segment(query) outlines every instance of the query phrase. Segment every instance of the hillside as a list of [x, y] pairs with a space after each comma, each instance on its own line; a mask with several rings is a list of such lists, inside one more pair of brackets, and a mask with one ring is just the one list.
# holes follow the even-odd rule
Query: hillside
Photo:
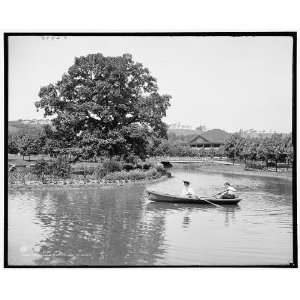
[[38, 136], [42, 130], [44, 125], [49, 123], [49, 121], [41, 120], [18, 120], [16, 121], [9, 121], [8, 124], [8, 134], [14, 136], [19, 135], [23, 135], [25, 134], [33, 136]]
[[191, 129], [168, 129], [168, 134], [173, 134], [185, 136], [186, 135], [194, 135], [199, 133], [198, 131]]
[[[200, 134], [204, 136], [208, 135], [210, 139], [226, 139], [229, 134], [223, 130], [217, 129], [210, 130], [203, 132], [191, 129], [183, 128], [169, 128], [168, 131], [168, 137], [170, 142], [175, 143], [180, 143], [185, 144], [189, 143], [192, 139], [196, 137]], [[38, 136], [41, 132], [46, 124], [50, 124], [50, 121], [42, 119], [43, 120], [26, 120], [8, 121], [8, 134], [14, 136], [27, 134], [33, 136]]]

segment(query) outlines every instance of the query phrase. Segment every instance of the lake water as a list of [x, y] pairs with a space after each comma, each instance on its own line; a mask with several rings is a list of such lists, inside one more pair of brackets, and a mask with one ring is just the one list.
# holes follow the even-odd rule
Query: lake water
[[[143, 184], [96, 188], [91, 187], [54, 189], [56, 188], [15, 191], [9, 190], [8, 215], [9, 220], [8, 231], [9, 236], [8, 249], [9, 265], [167, 265], [257, 265], [288, 264], [292, 262], [292, 183], [284, 179], [214, 173], [202, 171], [189, 167], [182, 167], [171, 170], [174, 178], [148, 185]], [[219, 191], [225, 181], [231, 182], [238, 190], [242, 200], [238, 206], [229, 206], [223, 209], [208, 205], [195, 205], [160, 203], [151, 202], [145, 198], [145, 188], [172, 193], [181, 193], [183, 179], [190, 180], [195, 191], [200, 195], [210, 195]]]

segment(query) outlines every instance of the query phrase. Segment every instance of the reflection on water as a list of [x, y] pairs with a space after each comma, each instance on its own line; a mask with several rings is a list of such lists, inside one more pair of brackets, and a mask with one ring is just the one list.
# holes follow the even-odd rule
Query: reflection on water
[[73, 188], [24, 191], [9, 191], [9, 264], [16, 265], [167, 265], [259, 264], [289, 264], [292, 260], [292, 199], [291, 182], [282, 179], [224, 174], [214, 174], [188, 168], [174, 169], [174, 178], [151, 185], [151, 189], [178, 194], [181, 190], [182, 179], [187, 179], [192, 182], [194, 190], [200, 195], [210, 195], [218, 191], [225, 181], [230, 181], [238, 189], [243, 200], [238, 206], [227, 206], [221, 209], [208, 205], [161, 203], [150, 202], [146, 199], [144, 191], [149, 187], [141, 184], [116, 187], [96, 188]]

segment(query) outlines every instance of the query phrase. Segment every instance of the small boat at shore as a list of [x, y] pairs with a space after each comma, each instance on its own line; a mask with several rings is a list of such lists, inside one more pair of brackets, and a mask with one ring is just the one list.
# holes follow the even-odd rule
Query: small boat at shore
[[152, 191], [147, 191], [148, 197], [149, 200], [159, 202], [179, 203], [196, 204], [207, 204], [210, 202], [216, 204], [224, 205], [228, 204], [233, 205], [238, 204], [241, 200], [240, 198], [228, 199], [220, 199], [212, 197], [196, 197], [198, 198], [192, 197], [190, 198], [177, 195], [174, 195]]

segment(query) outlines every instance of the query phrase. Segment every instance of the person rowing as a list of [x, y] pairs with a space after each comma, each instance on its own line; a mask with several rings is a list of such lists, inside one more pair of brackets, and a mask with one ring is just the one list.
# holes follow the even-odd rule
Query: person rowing
[[220, 195], [220, 198], [223, 199], [232, 199], [236, 198], [235, 194], [233, 193], [237, 191], [236, 190], [234, 187], [233, 188], [229, 182], [225, 182], [224, 184], [225, 190], [215, 195]]
[[223, 207], [212, 202], [207, 199], [204, 199], [202, 196], [201, 198], [197, 196], [191, 187], [189, 181], [183, 181], [184, 185], [181, 196], [196, 199], [201, 201], [201, 200], [215, 206], [222, 208]]
[[183, 181], [184, 185], [181, 195], [186, 197], [187, 195], [190, 199], [191, 198], [196, 196], [195, 193], [192, 188], [189, 181]]

